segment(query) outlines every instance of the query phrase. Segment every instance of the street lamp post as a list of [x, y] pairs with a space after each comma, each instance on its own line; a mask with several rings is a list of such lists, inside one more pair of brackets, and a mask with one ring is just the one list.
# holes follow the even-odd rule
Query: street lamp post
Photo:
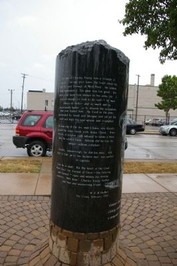
[[137, 75], [137, 84], [136, 97], [136, 107], [134, 108], [136, 108], [135, 112], [136, 110], [135, 116], [135, 120], [137, 123], [138, 110], [138, 106], [139, 92], [139, 83], [140, 75]]

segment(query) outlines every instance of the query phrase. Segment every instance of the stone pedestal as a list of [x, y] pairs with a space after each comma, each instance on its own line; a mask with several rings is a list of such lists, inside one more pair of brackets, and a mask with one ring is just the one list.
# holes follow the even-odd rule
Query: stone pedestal
[[65, 230], [51, 223], [50, 232], [50, 236], [49, 245], [53, 255], [62, 263], [65, 265], [74, 265], [81, 266], [88, 265], [97, 266], [104, 265], [113, 260], [117, 253], [118, 249], [119, 228], [115, 227], [110, 230], [97, 233], [79, 233]]

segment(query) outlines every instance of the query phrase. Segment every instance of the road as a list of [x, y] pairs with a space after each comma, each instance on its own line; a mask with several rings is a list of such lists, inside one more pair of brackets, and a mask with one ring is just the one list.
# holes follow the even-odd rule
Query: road
[[27, 156], [26, 150], [24, 149], [17, 149], [12, 142], [12, 137], [15, 133], [15, 129], [16, 125], [15, 123], [13, 124], [6, 122], [8, 123], [4, 123], [4, 120], [3, 123], [0, 124], [0, 157], [5, 156], [9, 157], [14, 156]]
[[[173, 160], [177, 159], [177, 137], [162, 136], [160, 135], [138, 134], [134, 135], [135, 136], [129, 135], [127, 136], [128, 142], [128, 148], [125, 152], [125, 159], [140, 159], [147, 160], [145, 159], [160, 160]], [[16, 124], [6, 123], [0, 123], [0, 157], [5, 156], [9, 157], [14, 156], [27, 156], [26, 149], [18, 149], [13, 145], [12, 141], [12, 137], [15, 133]]]
[[128, 148], [125, 152], [125, 158], [128, 159], [142, 159], [147, 160], [145, 159], [158, 160], [173, 160], [177, 159], [177, 137], [164, 136], [158, 135], [141, 134], [137, 134], [134, 136], [127, 136], [128, 144]]

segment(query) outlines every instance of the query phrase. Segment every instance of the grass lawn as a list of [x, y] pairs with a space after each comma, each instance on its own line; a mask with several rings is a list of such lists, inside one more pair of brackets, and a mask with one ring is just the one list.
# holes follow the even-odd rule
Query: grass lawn
[[7, 159], [3, 160], [0, 160], [0, 173], [39, 173], [41, 168], [42, 162], [41, 160], [33, 159]]
[[124, 173], [128, 174], [141, 173], [177, 173], [177, 163], [175, 162], [151, 162], [147, 161], [147, 162], [132, 161], [128, 161], [124, 163]]
[[[124, 164], [124, 173], [128, 174], [141, 173], [177, 173], [177, 163], [173, 162], [154, 162], [146, 161], [148, 162], [142, 161], [144, 162], [136, 161], [125, 161]], [[27, 159], [6, 159], [0, 160], [0, 173], [39, 173], [41, 168], [42, 162], [41, 158], [39, 159], [29, 158]], [[52, 163], [52, 158], [51, 161]]]

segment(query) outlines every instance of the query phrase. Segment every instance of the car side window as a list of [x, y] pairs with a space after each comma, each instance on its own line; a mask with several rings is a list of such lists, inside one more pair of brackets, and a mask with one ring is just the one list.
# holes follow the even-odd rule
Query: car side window
[[44, 126], [46, 128], [53, 128], [53, 116], [49, 116], [46, 120]]
[[22, 124], [22, 125], [27, 126], [35, 126], [40, 119], [41, 117], [41, 115], [30, 115], [26, 117]]

